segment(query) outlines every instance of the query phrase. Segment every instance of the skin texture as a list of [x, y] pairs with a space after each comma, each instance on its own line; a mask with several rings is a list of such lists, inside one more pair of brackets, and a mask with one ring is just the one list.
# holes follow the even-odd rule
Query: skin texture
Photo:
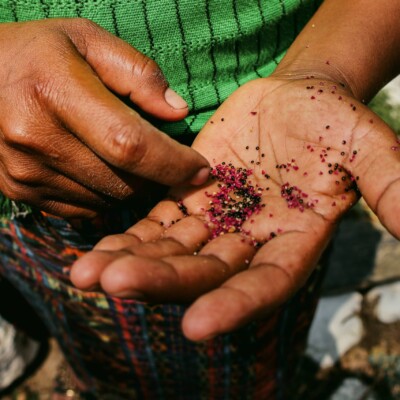
[[[148, 217], [132, 227], [125, 234], [106, 237], [89, 253], [76, 262], [71, 273], [72, 282], [79, 288], [92, 289], [98, 285], [112, 295], [154, 302], [193, 302], [182, 321], [183, 332], [191, 340], [202, 340], [236, 328], [254, 318], [258, 318], [285, 301], [304, 283], [316, 264], [341, 216], [358, 200], [359, 192], [352, 190], [346, 191], [353, 177], [367, 202], [390, 232], [400, 237], [399, 214], [400, 151], [391, 149], [397, 146], [395, 135], [376, 115], [354, 98], [350, 90], [331, 81], [316, 79], [279, 79], [274, 77], [252, 81], [235, 92], [220, 108], [198, 136], [193, 146], [214, 165], [224, 162], [254, 170], [251, 181], [268, 190], [262, 191], [262, 201], [266, 206], [242, 226], [251, 234], [229, 233], [211, 240], [205, 213], [210, 200], [204, 193], [218, 191], [217, 182], [211, 180], [205, 186], [194, 189], [190, 187], [171, 190], [172, 199], [161, 202], [151, 211]], [[314, 205], [301, 212], [298, 208], [290, 208], [281, 194], [282, 186], [287, 182], [301, 189]], [[176, 201], [181, 200], [187, 209], [188, 216], [184, 216]], [[264, 244], [258, 250], [250, 243], [253, 238]], [[343, 171], [337, 174], [331, 172], [336, 162]], [[275, 168], [289, 162], [298, 168]], [[278, 234], [271, 240], [271, 232]]]
[[23, 23], [0, 24], [0, 51], [1, 55], [0, 88], [0, 191], [10, 199], [25, 202], [51, 213], [66, 217], [93, 216], [97, 210], [133, 196], [146, 179], [166, 185], [175, 185], [190, 181], [194, 184], [202, 184], [207, 178], [208, 163], [203, 157], [188, 147], [180, 144], [155, 128], [119, 99], [117, 95], [128, 100], [145, 112], [159, 119], [174, 121], [184, 118], [188, 112], [186, 102], [170, 89], [161, 71], [155, 63], [121, 40], [108, 33], [94, 23], [81, 19], [52, 19]]

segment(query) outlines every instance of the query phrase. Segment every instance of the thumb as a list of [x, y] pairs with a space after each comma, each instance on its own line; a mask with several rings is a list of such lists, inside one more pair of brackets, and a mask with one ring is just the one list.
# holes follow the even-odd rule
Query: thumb
[[357, 185], [364, 199], [389, 232], [397, 238], [400, 239], [400, 144], [395, 134], [390, 127], [379, 118], [371, 113], [366, 113], [359, 125], [357, 136], [353, 141], [353, 149], [357, 155], [353, 157], [353, 162], [348, 168], [353, 167], [353, 173], [356, 179]]
[[157, 118], [172, 121], [180, 120], [188, 114], [188, 104], [174, 91], [170, 88], [164, 74], [155, 62], [122, 40], [111, 34], [93, 22], [83, 19], [72, 19], [67, 21], [63, 21], [65, 32], [72, 41], [79, 52], [98, 75], [102, 82], [111, 90], [123, 96], [128, 96], [132, 102], [144, 111]]

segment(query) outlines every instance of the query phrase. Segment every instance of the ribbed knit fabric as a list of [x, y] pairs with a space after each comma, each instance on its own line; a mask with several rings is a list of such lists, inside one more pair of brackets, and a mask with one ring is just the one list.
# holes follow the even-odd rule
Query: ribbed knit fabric
[[173, 88], [184, 97], [190, 106], [191, 112], [184, 122], [171, 124], [161, 124], [162, 129], [171, 134], [186, 132], [198, 132], [220, 103], [242, 84], [250, 80], [267, 76], [271, 73], [303, 26], [314, 12], [321, 1], [307, 0], [106, 0], [0, 0], [0, 22], [13, 21], [22, 21], [58, 17], [83, 17], [92, 20], [129, 43], [153, 59], [159, 64]]

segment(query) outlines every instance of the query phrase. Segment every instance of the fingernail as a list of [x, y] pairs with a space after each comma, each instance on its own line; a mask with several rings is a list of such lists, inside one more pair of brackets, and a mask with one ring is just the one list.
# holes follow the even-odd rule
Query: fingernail
[[173, 90], [171, 88], [167, 88], [167, 89], [164, 95], [166, 101], [169, 105], [175, 109], [183, 109], [188, 107], [186, 101]]
[[198, 171], [190, 181], [190, 184], [197, 186], [204, 184], [208, 179], [210, 172], [210, 168], [206, 167], [204, 167]]

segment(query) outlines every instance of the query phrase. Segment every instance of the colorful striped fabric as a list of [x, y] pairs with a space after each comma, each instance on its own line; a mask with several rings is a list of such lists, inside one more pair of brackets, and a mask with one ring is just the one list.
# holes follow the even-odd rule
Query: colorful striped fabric
[[[11, 210], [0, 218], [0, 273], [13, 283], [35, 308], [58, 341], [74, 371], [88, 386], [88, 391], [98, 399], [117, 399], [160, 400], [281, 399], [299, 355], [314, 311], [320, 276], [316, 273], [291, 302], [262, 320], [254, 322], [237, 331], [206, 342], [195, 344], [183, 338], [180, 329], [180, 321], [187, 306], [174, 304], [152, 305], [109, 297], [99, 292], [83, 292], [74, 288], [69, 281], [70, 264], [104, 235], [122, 231], [134, 222], [130, 210], [115, 210], [115, 215], [108, 215], [93, 224], [85, 221], [72, 225], [64, 220], [19, 208], [4, 200]], [[161, 128], [170, 134], [197, 133], [222, 101], [238, 87], [249, 80], [269, 75], [283, 56], [286, 50], [321, 1], [306, 0], [0, 0], [0, 22], [23, 21], [54, 17], [87, 17], [125, 40], [158, 62], [174, 89], [186, 99], [190, 106], [190, 115], [182, 122], [172, 124], [158, 123]]]
[[34, 307], [58, 341], [75, 373], [88, 385], [88, 391], [100, 399], [209, 400], [235, 399], [239, 400], [252, 399], [264, 400], [282, 398], [304, 344], [305, 335], [309, 327], [315, 307], [320, 274], [314, 274], [305, 288], [298, 293], [290, 303], [263, 319], [250, 324], [235, 332], [220, 336], [213, 340], [195, 344], [185, 339], [180, 330], [180, 321], [187, 306], [174, 304], [146, 304], [134, 301], [113, 298], [98, 292], [83, 292], [72, 287], [69, 281], [69, 267], [73, 261], [91, 247], [98, 238], [92, 234], [102, 225], [91, 226], [87, 224], [83, 227], [75, 228], [61, 219], [39, 214], [11, 221], [3, 219], [0, 224], [0, 251], [2, 255], [0, 267], [0, 273], [18, 288]]

